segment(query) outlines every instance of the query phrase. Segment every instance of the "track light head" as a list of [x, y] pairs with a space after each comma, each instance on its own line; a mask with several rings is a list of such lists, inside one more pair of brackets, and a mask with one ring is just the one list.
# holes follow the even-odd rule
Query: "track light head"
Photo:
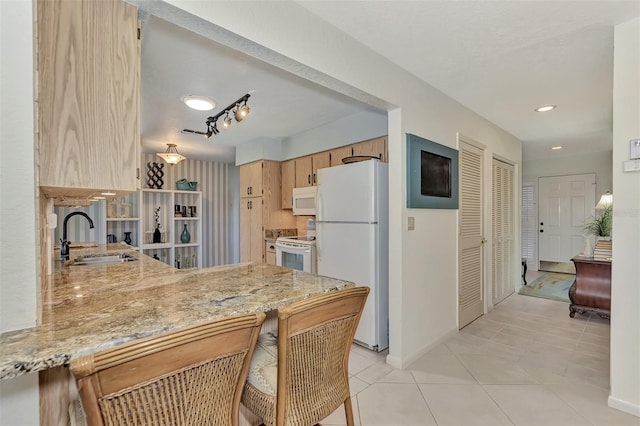
[[244, 103], [242, 106], [235, 107], [237, 108], [234, 111], [234, 118], [239, 122], [246, 118], [249, 115], [250, 109], [246, 104], [246, 99]]
[[228, 111], [222, 123], [222, 127], [226, 129], [230, 127], [231, 125], [231, 120], [229, 116]]

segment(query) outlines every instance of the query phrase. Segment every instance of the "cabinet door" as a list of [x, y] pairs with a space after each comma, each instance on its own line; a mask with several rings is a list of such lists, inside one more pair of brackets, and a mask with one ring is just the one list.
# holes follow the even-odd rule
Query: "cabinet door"
[[295, 188], [307, 187], [312, 185], [312, 156], [306, 156], [295, 159], [295, 177], [296, 175], [295, 184]]
[[353, 149], [352, 145], [348, 145], [342, 147], [336, 148], [330, 151], [331, 157], [330, 166], [332, 167], [344, 164], [341, 159], [353, 156]]
[[262, 197], [249, 199], [249, 208], [251, 219], [251, 251], [250, 260], [257, 263], [264, 263], [264, 243], [263, 220], [263, 214]]
[[292, 189], [294, 188], [295, 180], [295, 160], [289, 160], [281, 163], [281, 209], [292, 209]]
[[353, 155], [360, 156], [374, 156], [378, 158], [383, 162], [387, 162], [387, 157], [386, 153], [387, 149], [387, 137], [383, 137], [374, 139], [358, 143], [353, 145]]
[[323, 168], [330, 167], [330, 160], [331, 156], [329, 151], [322, 152], [312, 155], [312, 185], [317, 185], [317, 170]]
[[39, 168], [40, 184], [46, 194], [52, 197], [63, 197], [71, 191], [74, 197], [89, 197], [98, 190], [135, 191], [138, 186], [137, 176], [139, 164], [138, 147], [140, 143], [139, 116], [140, 69], [137, 8], [120, 0], [107, 0], [97, 1], [83, 0], [79, 1], [38, 1], [38, 85], [39, 149], [40, 157]]
[[252, 231], [250, 203], [253, 199], [245, 198], [241, 198], [240, 203], [240, 262], [246, 262], [251, 261], [251, 243]]
[[263, 162], [261, 161], [251, 163], [240, 166], [240, 197], [255, 197], [262, 196], [262, 180]]
[[247, 262], [251, 261], [259, 263], [263, 263], [264, 240], [262, 210], [262, 197], [246, 197], [240, 199], [240, 262]]

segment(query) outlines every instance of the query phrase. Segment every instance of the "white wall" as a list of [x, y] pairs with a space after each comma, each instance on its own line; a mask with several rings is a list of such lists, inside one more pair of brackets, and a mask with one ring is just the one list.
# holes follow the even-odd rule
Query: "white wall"
[[596, 173], [596, 201], [599, 201], [601, 195], [607, 191], [612, 191], [612, 151], [596, 153], [566, 157], [552, 158], [524, 161], [522, 167], [522, 181], [533, 183], [537, 189], [538, 177], [561, 176], [590, 173]]
[[[154, 3], [154, 12], [172, 21], [306, 78], [393, 112], [389, 114], [390, 234], [390, 324], [391, 344], [389, 361], [398, 366], [404, 366], [457, 328], [457, 210], [407, 209], [405, 191], [405, 133], [413, 133], [457, 149], [457, 132], [487, 145], [486, 156], [497, 155], [517, 163], [521, 163], [521, 145], [518, 140], [446, 96], [326, 23], [293, 2], [231, 2], [221, 8], [219, 3], [168, 0], [164, 3]], [[404, 224], [408, 215], [415, 216], [416, 231], [406, 231]], [[513, 255], [518, 259], [520, 249], [518, 241]], [[486, 182], [484, 190], [491, 191], [491, 182]], [[184, 11], [202, 18], [188, 17]], [[203, 20], [214, 24], [205, 28]], [[519, 278], [514, 270], [514, 283]], [[177, 10], [167, 4], [183, 9]]]
[[640, 416], [640, 303], [640, 283], [639, 279], [640, 251], [640, 172], [622, 173], [622, 162], [629, 159], [629, 140], [640, 138], [640, 18], [615, 26], [614, 45], [613, 131], [613, 190], [614, 198], [612, 239], [613, 243], [610, 362], [611, 366], [611, 386], [609, 405], [636, 415]]
[[386, 112], [371, 111], [367, 110], [340, 119], [330, 123], [290, 137], [283, 140], [282, 153], [282, 160], [299, 157], [313, 153], [327, 150], [374, 138], [387, 135], [387, 116]]
[[[34, 152], [34, 114], [33, 13], [32, 1], [10, 2], [0, 1], [0, 242], [0, 332], [34, 326], [36, 322], [38, 293], [37, 276], [38, 267], [36, 194]], [[0, 382], [0, 425], [38, 424], [38, 399], [37, 376], [32, 374], [13, 380]]]
[[282, 141], [254, 141], [240, 145], [236, 150], [236, 165], [244, 164], [261, 159], [267, 159], [281, 161], [335, 148], [382, 136], [387, 135], [387, 116], [385, 112], [366, 110], [361, 112], [348, 116], [304, 132], [286, 138]]

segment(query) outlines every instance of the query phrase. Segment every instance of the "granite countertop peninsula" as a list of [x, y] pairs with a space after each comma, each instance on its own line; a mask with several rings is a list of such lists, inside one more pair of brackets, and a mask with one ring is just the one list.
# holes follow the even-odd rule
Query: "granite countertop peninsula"
[[135, 261], [109, 265], [79, 266], [66, 266], [55, 260], [53, 274], [48, 276], [42, 296], [43, 300], [42, 324], [35, 327], [0, 334], [0, 380], [68, 364], [72, 358], [112, 347], [125, 342], [171, 330], [195, 325], [222, 317], [262, 311], [267, 312], [314, 295], [351, 287], [353, 283], [266, 264], [234, 264], [201, 269], [177, 269], [119, 244], [112, 244], [91, 249], [71, 250], [71, 258], [84, 254], [108, 251], [128, 252], [139, 259]]

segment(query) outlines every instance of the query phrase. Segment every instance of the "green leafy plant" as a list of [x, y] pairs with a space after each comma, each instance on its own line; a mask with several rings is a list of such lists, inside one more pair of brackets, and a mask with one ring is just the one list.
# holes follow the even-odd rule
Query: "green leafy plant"
[[601, 214], [596, 214], [595, 216], [585, 223], [584, 228], [587, 233], [597, 236], [603, 237], [607, 237], [611, 236], [612, 218], [612, 207], [610, 206], [603, 210]]

